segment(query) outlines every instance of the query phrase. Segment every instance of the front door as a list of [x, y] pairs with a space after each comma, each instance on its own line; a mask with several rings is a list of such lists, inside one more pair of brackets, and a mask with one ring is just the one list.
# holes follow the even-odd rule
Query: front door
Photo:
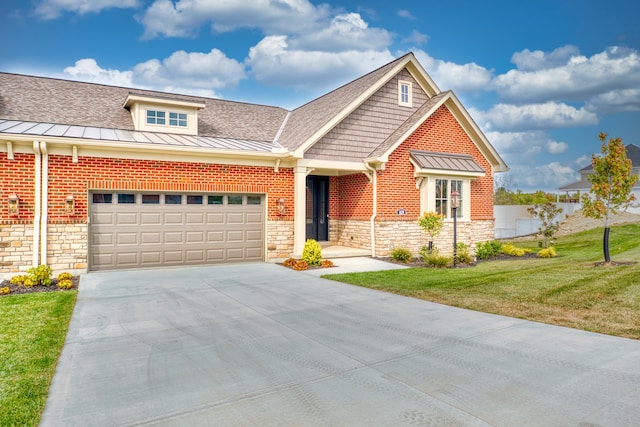
[[329, 177], [317, 176], [308, 176], [306, 180], [306, 238], [318, 241], [328, 241], [328, 219]]

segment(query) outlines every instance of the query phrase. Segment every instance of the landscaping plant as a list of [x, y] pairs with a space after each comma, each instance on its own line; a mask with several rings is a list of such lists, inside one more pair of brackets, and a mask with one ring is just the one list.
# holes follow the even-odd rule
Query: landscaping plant
[[408, 249], [404, 248], [396, 248], [392, 250], [390, 254], [392, 259], [399, 262], [403, 263], [407, 263], [412, 260], [413, 256], [411, 252]]
[[433, 247], [433, 240], [440, 232], [444, 224], [444, 215], [431, 211], [429, 212], [424, 212], [422, 216], [419, 218], [418, 222], [420, 226], [423, 230], [429, 234], [430, 239], [428, 247], [430, 251]]
[[306, 262], [310, 266], [317, 266], [321, 264], [322, 258], [322, 250], [321, 246], [318, 242], [313, 239], [308, 239], [305, 243], [302, 254], [302, 260]]
[[560, 222], [554, 219], [564, 210], [556, 206], [556, 204], [548, 200], [546, 203], [537, 203], [527, 209], [533, 218], [539, 219], [541, 221], [541, 225], [538, 229], [537, 235], [543, 237], [539, 242], [539, 246], [545, 249], [554, 244], [554, 237], [560, 227]]

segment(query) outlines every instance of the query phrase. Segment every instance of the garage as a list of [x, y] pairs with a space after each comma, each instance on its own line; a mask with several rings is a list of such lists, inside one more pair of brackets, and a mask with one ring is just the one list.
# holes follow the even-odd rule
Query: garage
[[147, 267], [192, 265], [231, 262], [264, 261], [264, 196], [249, 194], [198, 194], [111, 192], [92, 192], [89, 196], [89, 270], [108, 270]]

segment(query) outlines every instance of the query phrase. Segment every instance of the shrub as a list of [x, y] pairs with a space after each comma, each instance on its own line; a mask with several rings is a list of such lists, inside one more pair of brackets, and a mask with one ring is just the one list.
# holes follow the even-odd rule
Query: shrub
[[421, 251], [421, 257], [424, 262], [429, 265], [438, 268], [447, 267], [452, 261], [452, 257], [444, 255], [440, 255], [439, 250], [434, 246], [430, 252], [427, 247], [423, 247]]
[[506, 245], [502, 245], [502, 250], [501, 248], [502, 253], [503, 253], [510, 256], [521, 257], [525, 255], [526, 253], [530, 253], [532, 251], [528, 249], [519, 248], [511, 244], [504, 244]]
[[321, 264], [320, 264], [322, 268], [330, 268], [334, 267], [334, 263], [330, 260], [326, 259], [322, 261]]
[[482, 259], [486, 259], [494, 257], [500, 255], [501, 251], [502, 244], [498, 241], [494, 240], [489, 241], [477, 243], [476, 248], [476, 254], [477, 258]]
[[419, 218], [418, 222], [420, 226], [423, 230], [429, 234], [431, 241], [439, 234], [443, 226], [444, 222], [444, 215], [439, 214], [435, 212], [424, 212], [422, 216]]
[[32, 286], [42, 285], [45, 286], [49, 286], [51, 283], [51, 276], [52, 272], [51, 268], [45, 265], [39, 265], [38, 267], [34, 267], [30, 268], [27, 272], [27, 278], [30, 279], [33, 284]]
[[60, 281], [67, 280], [71, 280], [73, 277], [74, 276], [70, 273], [66, 272], [62, 272], [57, 276], [57, 280]]
[[313, 239], [308, 239], [305, 243], [303, 250], [302, 256], [302, 260], [305, 261], [308, 265], [315, 266], [320, 265], [322, 258], [321, 251], [322, 249], [319, 243]]
[[22, 285], [25, 287], [30, 288], [37, 285], [36, 284], [35, 281], [30, 277], [26, 277], [24, 280]]
[[297, 271], [307, 270], [309, 267], [308, 263], [306, 261], [302, 260], [299, 261], [298, 260], [292, 268]]
[[390, 254], [392, 258], [396, 261], [404, 263], [408, 263], [413, 258], [412, 254], [408, 249], [402, 248], [396, 248], [392, 250]]
[[550, 245], [550, 247], [542, 249], [538, 252], [537, 256], [543, 258], [552, 258], [557, 256], [557, 254], [554, 247]]
[[10, 280], [10, 284], [15, 285], [24, 285], [25, 279], [28, 277], [24, 275], [16, 275], [18, 276], [13, 276]]
[[456, 244], [457, 251], [456, 249], [457, 255], [457, 262], [459, 263], [466, 264], [470, 264], [473, 262], [473, 258], [469, 248], [465, 243], [461, 242]]
[[286, 267], [292, 267], [296, 264], [297, 260], [293, 258], [289, 258], [283, 262], [283, 265]]
[[0, 289], [0, 295], [5, 295], [11, 293], [11, 291], [9, 287], [3, 287], [1, 288]]
[[73, 288], [73, 284], [71, 280], [72, 279], [64, 279], [59, 281], [58, 280], [57, 286], [58, 288], [66, 290]]

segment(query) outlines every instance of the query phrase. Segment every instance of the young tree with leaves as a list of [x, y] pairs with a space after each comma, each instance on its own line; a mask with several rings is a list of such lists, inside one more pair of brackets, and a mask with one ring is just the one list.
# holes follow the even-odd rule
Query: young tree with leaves
[[607, 143], [607, 133], [600, 132], [599, 137], [602, 144], [600, 156], [592, 155], [593, 173], [588, 178], [592, 185], [589, 194], [584, 194], [582, 198], [582, 209], [585, 216], [597, 219], [604, 219], [604, 231], [603, 246], [605, 262], [610, 264], [609, 241], [610, 228], [609, 223], [611, 215], [626, 210], [635, 197], [631, 191], [634, 184], [638, 180], [638, 176], [632, 174], [632, 161], [626, 157], [626, 150], [621, 138], [610, 138]]
[[563, 212], [562, 208], [556, 206], [556, 204], [548, 200], [546, 203], [537, 203], [527, 209], [533, 218], [540, 219], [541, 225], [538, 229], [538, 235], [542, 237], [542, 240], [538, 242], [541, 248], [548, 248], [554, 244], [554, 237], [560, 227], [559, 220], [556, 220], [556, 217]]

